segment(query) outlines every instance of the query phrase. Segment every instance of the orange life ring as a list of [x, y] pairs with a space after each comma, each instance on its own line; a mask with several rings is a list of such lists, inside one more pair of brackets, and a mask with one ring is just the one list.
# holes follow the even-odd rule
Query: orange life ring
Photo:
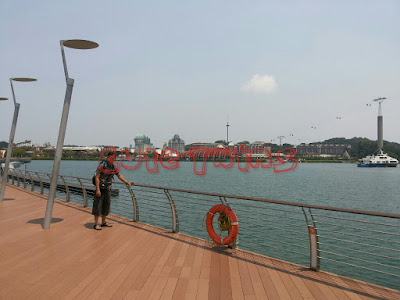
[[[232, 243], [236, 237], [238, 233], [239, 225], [237, 217], [233, 210], [228, 206], [223, 204], [219, 204], [212, 207], [209, 211], [207, 215], [206, 224], [207, 231], [212, 240], [216, 243], [220, 245], [228, 245]], [[228, 235], [224, 238], [217, 235], [214, 229], [213, 224], [213, 219], [215, 214], [223, 212], [229, 217], [231, 223], [231, 227]]]

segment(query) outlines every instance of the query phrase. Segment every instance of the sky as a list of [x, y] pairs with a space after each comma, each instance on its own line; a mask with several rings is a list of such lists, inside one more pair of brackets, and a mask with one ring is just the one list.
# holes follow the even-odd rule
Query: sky
[[[320, 1], [173, 1], [102, 1], [43, 1], [1, 0], [0, 5], [0, 97], [12, 98], [9, 77], [33, 77], [39, 80], [33, 83], [13, 83], [16, 97], [21, 106], [14, 143], [30, 139], [35, 144], [56, 144], [66, 87], [59, 40], [85, 39], [97, 42], [101, 46], [91, 50], [65, 49], [69, 76], [75, 80], [68, 122], [65, 144], [84, 145], [117, 145], [122, 147], [132, 145], [137, 134], [146, 134], [157, 148], [177, 134], [188, 144], [195, 142], [212, 142], [226, 139], [226, 122], [229, 121], [229, 141], [261, 141], [278, 143], [277, 136], [284, 136], [281, 141], [294, 144], [314, 142], [334, 137], [364, 137], [377, 139], [376, 119], [378, 107], [373, 98], [388, 97], [382, 105], [384, 120], [384, 140], [400, 142], [398, 115], [400, 111], [400, 1], [392, 1]], [[13, 112], [13, 101], [0, 101], [0, 141], [8, 141]]]

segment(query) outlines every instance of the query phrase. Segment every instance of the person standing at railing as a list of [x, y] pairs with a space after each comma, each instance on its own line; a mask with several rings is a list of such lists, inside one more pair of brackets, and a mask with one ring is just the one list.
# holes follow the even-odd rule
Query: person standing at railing
[[[111, 189], [113, 177], [115, 175], [124, 183], [128, 185], [134, 185], [133, 181], [128, 182], [119, 172], [118, 168], [115, 165], [112, 160], [113, 152], [111, 151], [107, 153], [107, 160], [100, 163], [96, 171], [95, 179], [96, 191], [94, 198], [92, 213], [94, 216], [95, 223], [93, 229], [100, 230], [104, 227], [113, 227], [110, 223], [106, 222], [106, 217], [109, 213], [110, 209], [111, 195]], [[102, 221], [100, 225], [98, 222], [101, 215]]]

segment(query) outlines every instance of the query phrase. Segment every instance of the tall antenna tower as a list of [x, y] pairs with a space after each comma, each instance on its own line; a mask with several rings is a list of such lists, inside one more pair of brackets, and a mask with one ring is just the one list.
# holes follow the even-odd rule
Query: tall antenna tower
[[381, 105], [384, 100], [386, 100], [386, 97], [382, 97], [372, 100], [379, 103], [378, 113], [377, 120], [377, 130], [378, 146], [378, 150], [382, 150], [383, 148], [383, 118]]
[[282, 139], [286, 137], [284, 136], [279, 136], [277, 137], [280, 141], [280, 146], [282, 146]]
[[228, 145], [229, 143], [229, 125], [230, 127], [229, 122], [229, 118], [227, 115], [227, 121], [226, 125], [227, 131], [227, 138], [226, 141]]

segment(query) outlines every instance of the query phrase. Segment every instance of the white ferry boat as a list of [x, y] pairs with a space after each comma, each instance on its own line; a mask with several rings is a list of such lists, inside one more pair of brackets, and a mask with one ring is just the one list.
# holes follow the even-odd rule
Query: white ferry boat
[[396, 167], [398, 163], [399, 163], [397, 159], [391, 157], [386, 154], [381, 150], [379, 150], [380, 152], [376, 155], [371, 155], [361, 159], [358, 162], [358, 167]]

